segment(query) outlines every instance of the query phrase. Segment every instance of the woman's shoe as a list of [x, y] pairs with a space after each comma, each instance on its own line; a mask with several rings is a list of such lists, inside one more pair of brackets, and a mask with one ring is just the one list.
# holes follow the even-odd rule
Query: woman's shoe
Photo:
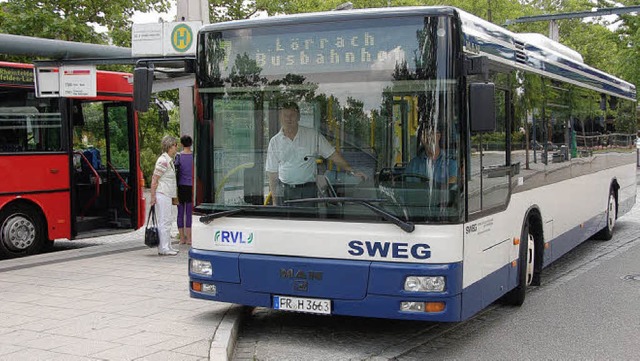
[[177, 251], [171, 250], [167, 250], [169, 251], [164, 251], [158, 252], [158, 255], [161, 256], [175, 256], [179, 253]]

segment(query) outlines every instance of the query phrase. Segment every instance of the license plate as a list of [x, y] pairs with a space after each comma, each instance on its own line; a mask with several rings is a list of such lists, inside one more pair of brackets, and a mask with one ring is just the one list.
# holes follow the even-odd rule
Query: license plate
[[331, 314], [331, 301], [327, 299], [303, 298], [284, 296], [273, 296], [273, 309], [302, 312], [320, 314]]

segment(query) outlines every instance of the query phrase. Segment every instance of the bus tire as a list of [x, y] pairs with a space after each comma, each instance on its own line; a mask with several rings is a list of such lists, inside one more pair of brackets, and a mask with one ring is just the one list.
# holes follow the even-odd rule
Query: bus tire
[[617, 200], [614, 189], [611, 187], [607, 203], [606, 218], [606, 226], [593, 236], [594, 239], [607, 241], [612, 239], [615, 225], [617, 217]]
[[20, 257], [37, 253], [42, 249], [45, 239], [45, 222], [40, 214], [35, 207], [24, 204], [14, 204], [6, 206], [0, 213], [0, 255], [9, 258], [13, 258]]
[[521, 240], [519, 246], [518, 271], [518, 285], [504, 296], [504, 300], [507, 305], [520, 306], [524, 303], [527, 287], [531, 285], [534, 277], [535, 267], [535, 240], [533, 235], [530, 230], [530, 224], [528, 220], [523, 229]]

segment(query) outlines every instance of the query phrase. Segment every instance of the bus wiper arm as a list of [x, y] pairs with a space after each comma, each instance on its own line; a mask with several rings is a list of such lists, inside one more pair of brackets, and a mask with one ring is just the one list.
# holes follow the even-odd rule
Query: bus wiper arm
[[215, 219], [218, 218], [233, 215], [244, 211], [248, 208], [236, 208], [238, 209], [234, 209], [218, 212], [204, 216], [200, 217], [200, 222], [207, 224], [208, 224]]
[[371, 204], [375, 202], [385, 202], [385, 199], [369, 198], [341, 197], [332, 197], [328, 198], [307, 198], [284, 201], [288, 204], [295, 203], [339, 203], [344, 202], [360, 204], [364, 206], [380, 216], [384, 219], [395, 224], [407, 233], [413, 232], [415, 228], [414, 224], [410, 222], [406, 222], [402, 220], [378, 206]]

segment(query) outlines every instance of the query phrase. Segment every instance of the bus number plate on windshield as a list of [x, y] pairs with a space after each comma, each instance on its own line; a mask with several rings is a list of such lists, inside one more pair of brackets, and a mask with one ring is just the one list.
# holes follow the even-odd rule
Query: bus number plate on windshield
[[331, 314], [331, 301], [328, 299], [323, 299], [303, 298], [284, 296], [273, 296], [273, 308], [280, 310], [303, 312], [321, 314]]

